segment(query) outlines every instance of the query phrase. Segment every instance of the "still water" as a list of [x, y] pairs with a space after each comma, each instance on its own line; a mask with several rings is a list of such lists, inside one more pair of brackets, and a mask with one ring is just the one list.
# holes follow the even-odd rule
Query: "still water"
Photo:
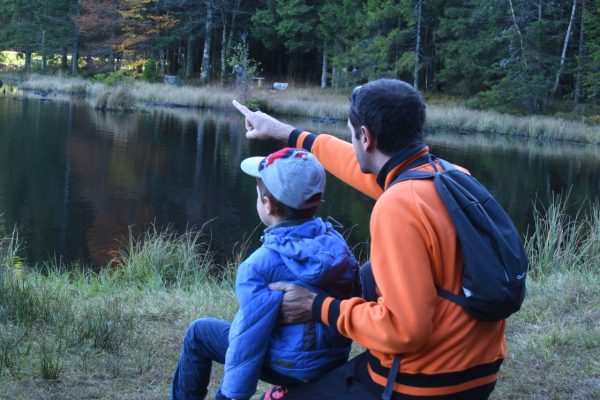
[[[4, 236], [16, 226], [23, 243], [23, 254], [31, 264], [52, 259], [86, 264], [97, 268], [106, 264], [123, 246], [130, 232], [138, 236], [153, 226], [178, 232], [201, 228], [211, 240], [211, 246], [224, 259], [230, 257], [237, 244], [248, 238], [256, 248], [262, 230], [255, 209], [255, 181], [240, 171], [239, 164], [245, 157], [265, 154], [277, 148], [277, 143], [249, 142], [244, 136], [243, 119], [236, 113], [218, 113], [204, 110], [150, 109], [134, 113], [105, 113], [76, 102], [36, 98], [0, 97], [0, 234]], [[600, 147], [541, 143], [520, 139], [436, 132], [427, 134], [427, 141], [436, 155], [466, 167], [493, 192], [512, 217], [520, 230], [525, 234], [533, 219], [534, 203], [547, 204], [553, 193], [569, 192], [573, 213], [581, 205], [596, 198], [600, 192]], [[369, 212], [374, 202], [329, 176], [325, 205], [320, 212], [321, 216], [331, 216], [340, 222], [356, 252], [367, 251]], [[347, 135], [344, 122], [323, 126], [316, 121], [292, 121], [298, 126]]]

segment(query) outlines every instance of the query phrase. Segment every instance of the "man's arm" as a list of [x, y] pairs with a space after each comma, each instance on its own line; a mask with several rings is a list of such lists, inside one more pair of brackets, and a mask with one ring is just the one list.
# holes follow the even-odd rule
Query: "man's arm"
[[285, 324], [301, 323], [313, 320], [312, 308], [314, 300], [317, 295], [313, 292], [306, 288], [295, 284], [280, 282], [270, 283], [268, 288], [274, 291], [280, 291], [284, 292], [283, 298], [278, 318], [278, 322]]
[[374, 175], [365, 174], [361, 172], [352, 144], [329, 135], [315, 135], [308, 132], [303, 132], [260, 111], [254, 112], [233, 99], [233, 105], [245, 116], [246, 137], [250, 139], [274, 139], [286, 143], [292, 147], [304, 148], [314, 154], [328, 171], [341, 180], [368, 196], [375, 199], [379, 197], [383, 191], [377, 184]]
[[247, 131], [245, 136], [249, 139], [275, 139], [286, 143], [291, 133], [294, 129], [293, 126], [284, 123], [274, 118], [267, 114], [260, 111], [253, 112], [246, 107], [233, 99], [232, 103], [236, 109], [244, 115], [245, 119], [245, 124]]
[[369, 302], [359, 297], [343, 300], [316, 294], [296, 285], [279, 283], [269, 285], [271, 289], [284, 291], [279, 320], [286, 323], [304, 322], [310, 320], [321, 322], [335, 329], [341, 334], [357, 342], [368, 349], [391, 354], [413, 352], [429, 340], [432, 330], [432, 318], [437, 296], [430, 265], [431, 261], [426, 238], [429, 234], [416, 214], [407, 215], [398, 211], [412, 205], [408, 203], [398, 204], [395, 210], [374, 210], [374, 217], [376, 226], [373, 230], [373, 242], [383, 242], [385, 249], [380, 248], [371, 252], [373, 271], [381, 296], [375, 301]]

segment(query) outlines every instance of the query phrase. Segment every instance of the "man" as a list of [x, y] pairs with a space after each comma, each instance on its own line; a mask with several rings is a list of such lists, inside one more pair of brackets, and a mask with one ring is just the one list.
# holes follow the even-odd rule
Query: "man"
[[289, 284], [274, 284], [270, 288], [285, 291], [281, 312], [283, 322], [321, 321], [366, 348], [366, 352], [315, 381], [291, 388], [283, 399], [357, 399], [382, 398], [403, 399], [487, 399], [494, 388], [500, 364], [505, 356], [505, 321], [483, 322], [474, 319], [459, 305], [437, 295], [436, 286], [460, 294], [463, 272], [462, 256], [454, 224], [431, 180], [408, 180], [389, 186], [403, 169], [431, 170], [431, 164], [410, 165], [429, 150], [422, 140], [425, 117], [425, 104], [419, 93], [406, 82], [380, 78], [352, 91], [348, 122], [352, 144], [328, 135], [318, 135], [298, 130], [261, 112], [252, 112], [234, 100], [234, 104], [246, 119], [247, 137], [253, 139], [273, 138], [288, 141], [288, 146], [305, 148], [313, 153], [330, 173], [377, 201], [370, 216], [371, 266], [376, 286], [376, 301], [359, 298], [340, 300], [315, 294], [303, 288]]

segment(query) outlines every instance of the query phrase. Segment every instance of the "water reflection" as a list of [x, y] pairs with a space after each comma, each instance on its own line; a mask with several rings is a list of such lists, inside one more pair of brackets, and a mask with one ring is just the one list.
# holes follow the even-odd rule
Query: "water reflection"
[[[104, 113], [75, 102], [42, 100], [38, 98], [7, 98], [0, 98], [0, 208], [0, 227], [6, 231], [18, 226], [30, 262], [41, 262], [51, 257], [103, 266], [114, 256], [130, 231], [139, 235], [154, 224], [160, 228], [168, 227], [179, 232], [204, 226], [211, 235], [213, 248], [220, 250], [222, 257], [228, 256], [237, 242], [250, 235], [259, 224], [255, 209], [255, 181], [240, 172], [239, 164], [246, 156], [266, 154], [280, 146], [276, 143], [247, 141], [243, 135], [243, 122], [237, 113], [219, 113], [203, 110], [172, 109], [164, 110], [151, 109], [135, 113]], [[537, 197], [545, 204], [553, 191], [559, 192], [571, 187], [571, 198], [575, 204], [597, 195], [600, 184], [598, 147], [550, 145], [501, 137], [467, 136], [437, 133], [426, 136], [435, 154], [468, 167], [480, 181], [488, 185], [513, 217], [521, 230], [525, 231], [532, 218], [532, 201]], [[325, 204], [320, 214], [332, 216], [346, 226], [350, 244], [365, 243], [368, 239], [368, 222], [372, 201], [330, 177]], [[334, 124], [302, 120], [293, 121], [295, 125], [329, 131], [347, 137], [347, 129], [342, 121]], [[261, 228], [253, 237], [252, 246], [257, 246]], [[363, 245], [356, 248], [357, 252], [366, 251]]]

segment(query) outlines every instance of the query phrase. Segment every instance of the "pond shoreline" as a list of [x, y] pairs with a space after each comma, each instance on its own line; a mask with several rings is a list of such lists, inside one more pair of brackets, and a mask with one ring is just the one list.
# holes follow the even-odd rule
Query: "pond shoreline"
[[[295, 116], [325, 120], [346, 121], [348, 111], [347, 94], [318, 88], [293, 88], [283, 91], [256, 89], [243, 93], [214, 86], [178, 86], [137, 81], [110, 86], [78, 78], [71, 78], [33, 75], [18, 85], [21, 90], [82, 96], [93, 107], [107, 111], [132, 111], [151, 107], [232, 110], [231, 99], [238, 98], [254, 109], [259, 108], [266, 112], [284, 116]], [[427, 113], [427, 128], [457, 130], [463, 133], [480, 133], [532, 138], [542, 141], [557, 141], [600, 145], [600, 126], [582, 122], [542, 116], [534, 116], [522, 117], [503, 114], [493, 111], [483, 111], [470, 109], [460, 106], [438, 105], [429, 101]]]

